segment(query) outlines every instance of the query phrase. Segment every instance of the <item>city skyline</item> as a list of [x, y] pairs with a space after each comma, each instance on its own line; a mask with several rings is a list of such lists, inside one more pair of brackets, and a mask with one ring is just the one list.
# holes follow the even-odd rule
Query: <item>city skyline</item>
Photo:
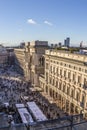
[[86, 36], [87, 32], [87, 25], [86, 27], [87, 20], [86, 16], [87, 12], [87, 7], [86, 9], [87, 1], [85, 0], [72, 0], [74, 1], [68, 0], [43, 0], [45, 1], [37, 0], [38, 1], [32, 0], [17, 0], [13, 1], [9, 0], [4, 0], [0, 1], [0, 43], [2, 43], [6, 45], [9, 43], [9, 45], [19, 44], [20, 42], [24, 41], [43, 40], [48, 41], [51, 43], [61, 42], [64, 43], [64, 39], [67, 37], [70, 37], [71, 44], [74, 45], [79, 45], [82, 40], [86, 46], [87, 44], [87, 40]]

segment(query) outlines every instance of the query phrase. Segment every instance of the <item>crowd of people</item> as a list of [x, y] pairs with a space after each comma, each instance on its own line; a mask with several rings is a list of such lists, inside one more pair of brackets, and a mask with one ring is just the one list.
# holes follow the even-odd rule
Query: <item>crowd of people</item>
[[21, 102], [21, 95], [23, 95], [24, 94], [25, 96], [25, 89], [27, 89], [28, 83], [25, 81], [23, 79], [19, 74], [16, 73], [18, 72], [14, 72], [11, 68], [11, 71], [9, 67], [8, 70], [3, 72], [2, 74], [1, 72], [0, 79], [0, 102], [4, 103], [8, 102], [10, 104], [8, 105], [13, 105], [13, 104]]
[[57, 107], [56, 104], [53, 103], [52, 105], [49, 101], [49, 100], [46, 99], [46, 97], [42, 96], [41, 92], [42, 94], [42, 92], [37, 91], [33, 91], [29, 90], [28, 98], [29, 96], [28, 101], [35, 101], [36, 103], [46, 116], [48, 119], [56, 119], [60, 117], [64, 116], [64, 112], [61, 110], [59, 110], [61, 109]]
[[[29, 82], [26, 82], [21, 75], [20, 75], [11, 68], [9, 68], [3, 72], [0, 76], [0, 104], [4, 103], [8, 103], [11, 107], [15, 106], [16, 103], [25, 103], [26, 105], [26, 101], [31, 101], [35, 101], [36, 103], [40, 108], [49, 120], [50, 119], [54, 119], [59, 117], [63, 114], [59, 114], [63, 112], [58, 108], [57, 108], [55, 104], [50, 104], [48, 100], [40, 94], [42, 93], [38, 91], [32, 91], [30, 88]], [[27, 100], [24, 99], [23, 97], [27, 96]]]

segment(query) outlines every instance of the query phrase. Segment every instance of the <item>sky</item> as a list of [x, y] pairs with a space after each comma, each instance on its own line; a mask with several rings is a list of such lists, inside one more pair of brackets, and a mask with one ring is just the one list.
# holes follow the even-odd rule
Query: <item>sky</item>
[[60, 42], [64, 43], [64, 39], [66, 39], [66, 37], [70, 37], [70, 43], [73, 45], [79, 45], [80, 42], [83, 41], [83, 44], [87, 45], [87, 0], [0, 0], [0, 43], [4, 44], [5, 45], [17, 45], [24, 41], [27, 42], [27, 41], [42, 40], [48, 41], [50, 43], [56, 43]]

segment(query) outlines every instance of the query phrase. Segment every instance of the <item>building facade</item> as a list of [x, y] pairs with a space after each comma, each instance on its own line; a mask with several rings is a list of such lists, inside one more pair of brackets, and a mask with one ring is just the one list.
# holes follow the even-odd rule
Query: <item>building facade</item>
[[29, 58], [29, 51], [28, 47], [30, 43], [26, 43], [26, 46], [23, 48], [18, 48], [14, 49], [15, 61], [15, 67], [18, 72], [22, 74], [25, 78], [26, 79], [28, 80], [29, 78], [29, 71], [28, 70], [29, 66], [28, 68]]
[[77, 54], [61, 51], [46, 50], [45, 55], [45, 74], [40, 76], [39, 79], [41, 88], [43, 89], [44, 93], [46, 93], [51, 97], [53, 98], [53, 102], [55, 102], [61, 109], [70, 114], [78, 114], [83, 113], [87, 118], [87, 56], [85, 55]]
[[45, 54], [45, 50], [48, 49], [48, 42], [46, 41], [37, 41], [39, 40], [36, 41], [25, 43], [25, 47], [21, 49], [14, 49], [15, 55], [15, 60], [16, 68], [18, 68], [18, 70], [26, 77], [24, 78], [28, 80], [31, 81], [33, 86], [38, 86], [39, 84], [39, 75], [44, 73], [44, 59], [43, 54]]
[[9, 53], [8, 53], [6, 48], [4, 46], [0, 45], [0, 67], [4, 67], [8, 65], [8, 59]]
[[39, 76], [40, 74], [44, 74], [44, 59], [43, 55], [45, 54], [45, 51], [48, 47], [48, 42], [46, 41], [33, 41], [35, 42], [31, 42], [29, 47], [30, 49], [30, 70], [29, 68], [30, 74], [30, 81], [31, 81], [33, 86], [39, 86]]

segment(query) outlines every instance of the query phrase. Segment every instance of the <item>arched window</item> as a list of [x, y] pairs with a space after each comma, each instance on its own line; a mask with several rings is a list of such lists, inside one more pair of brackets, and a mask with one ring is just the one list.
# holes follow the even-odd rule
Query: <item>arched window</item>
[[60, 69], [60, 75], [62, 75], [62, 69]]
[[57, 70], [57, 77], [59, 73], [59, 68], [57, 68], [56, 72]]
[[41, 65], [41, 58], [39, 58], [39, 65]]
[[44, 66], [44, 57], [42, 57], [42, 66]]
[[39, 60], [39, 64], [40, 66], [44, 66], [44, 57], [40, 57]]
[[46, 93], [48, 93], [48, 86], [46, 86]]
[[50, 95], [52, 98], [52, 89], [50, 89]]
[[76, 100], [79, 101], [79, 92], [77, 92], [76, 96]]
[[74, 90], [72, 88], [71, 93], [71, 97], [75, 98], [74, 97]]
[[58, 87], [58, 81], [56, 81], [56, 87]]
[[84, 105], [85, 101], [85, 95], [82, 95], [82, 105]]
[[58, 93], [56, 91], [56, 100], [58, 97]]
[[67, 87], [67, 95], [71, 94], [70, 93], [70, 89], [71, 88]]
[[59, 89], [61, 90], [62, 83], [60, 81], [59, 84]]
[[54, 77], [53, 79], [53, 86], [54, 84]]
[[55, 98], [55, 93], [53, 89], [53, 98]]
[[65, 84], [63, 84], [63, 92], [65, 92]]
[[50, 66], [50, 71], [52, 74], [52, 66]]
[[51, 85], [52, 80], [50, 76], [49, 78], [49, 82]]

